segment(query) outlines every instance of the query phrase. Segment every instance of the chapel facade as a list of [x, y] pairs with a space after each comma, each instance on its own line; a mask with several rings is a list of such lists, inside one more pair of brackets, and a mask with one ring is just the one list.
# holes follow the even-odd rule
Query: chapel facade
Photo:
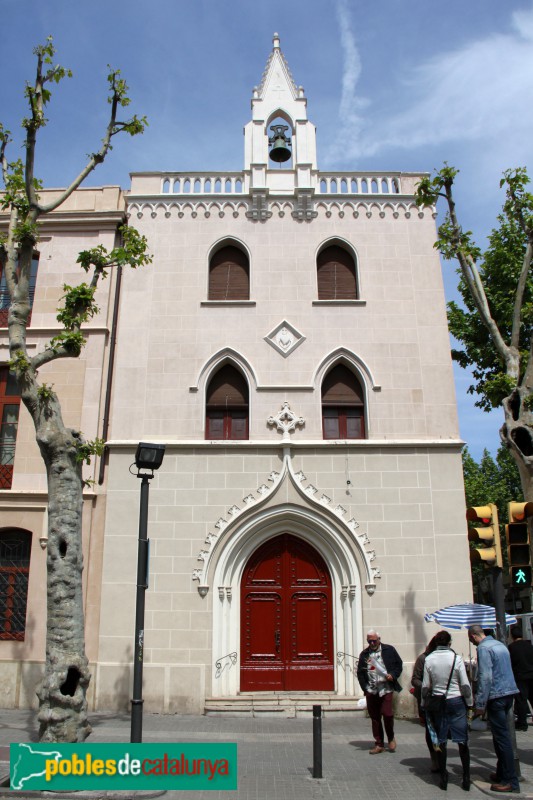
[[[354, 707], [361, 692], [355, 676], [356, 660], [371, 626], [398, 649], [408, 667], [428, 641], [424, 613], [472, 596], [457, 414], [440, 263], [433, 246], [436, 236], [434, 214], [417, 209], [413, 196], [420, 174], [319, 171], [315, 128], [308, 118], [305, 90], [294, 82], [276, 34], [262, 79], [253, 90], [242, 172], [134, 172], [126, 194], [115, 187], [79, 191], [45, 227], [39, 251], [31, 334], [37, 346], [50, 332], [61, 286], [88, 240], [112, 243], [119, 222], [127, 219], [148, 239], [153, 265], [111, 277], [100, 298], [100, 315], [88, 327], [88, 347], [80, 360], [54, 367], [54, 385], [72, 420], [88, 437], [105, 436], [106, 456], [90, 468], [95, 484], [86, 492], [84, 541], [87, 650], [93, 672], [89, 701], [94, 709], [128, 708], [131, 692], [140, 483], [130, 469], [138, 441], [165, 443], [165, 460], [151, 482], [149, 524], [150, 552], [144, 643], [144, 698], [147, 711], [200, 713], [260, 709], [299, 710], [316, 694], [327, 709]], [[0, 491], [3, 522], [0, 534], [27, 549], [27, 600], [24, 629], [18, 639], [0, 638], [0, 704], [29, 706], [44, 656], [44, 597], [46, 530], [46, 486], [30, 424], [21, 408], [10, 486]], [[1, 331], [0, 356], [6, 352], [7, 331]]]

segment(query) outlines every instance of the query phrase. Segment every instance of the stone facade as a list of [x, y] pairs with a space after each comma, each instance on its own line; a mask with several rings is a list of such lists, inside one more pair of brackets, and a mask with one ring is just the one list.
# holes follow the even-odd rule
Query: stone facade
[[[45, 650], [47, 505], [45, 468], [36, 443], [33, 422], [22, 405], [19, 416], [11, 489], [0, 489], [1, 533], [13, 529], [31, 532], [31, 545], [25, 637], [23, 641], [0, 639], [0, 704], [5, 707], [25, 707], [36, 704], [35, 685], [41, 674]], [[56, 319], [64, 284], [80, 283], [80, 269], [76, 262], [79, 251], [100, 244], [108, 248], [113, 248], [118, 225], [125, 221], [124, 198], [120, 187], [79, 189], [58, 211], [48, 216], [41, 227], [38, 247], [39, 263], [31, 321], [27, 337], [29, 353], [39, 352], [61, 329]], [[79, 359], [51, 363], [40, 370], [40, 377], [53, 387], [61, 399], [65, 423], [92, 438], [102, 434], [102, 430], [110, 349], [110, 335], [116, 275], [112, 275], [100, 286], [98, 298], [99, 312], [85, 328], [87, 343]], [[99, 464], [84, 469], [86, 479], [95, 481], [95, 488], [86, 491], [84, 497], [84, 592], [86, 600], [87, 649], [90, 660], [96, 662], [100, 601], [100, 579], [105, 495], [98, 485]], [[7, 328], [0, 329], [0, 365], [6, 365], [9, 359]], [[51, 201], [55, 192], [46, 192]], [[8, 225], [5, 216], [0, 225]]]
[[[129, 707], [135, 606], [139, 481], [129, 472], [138, 441], [165, 442], [167, 454], [150, 488], [150, 571], [144, 643], [145, 709], [154, 711], [202, 713], [208, 698], [236, 699], [240, 695], [241, 633], [241, 580], [252, 555], [264, 543], [285, 532], [311, 545], [329, 567], [332, 594], [333, 692], [348, 699], [361, 695], [354, 673], [355, 658], [365, 645], [365, 629], [373, 627], [398, 648], [406, 663], [404, 684], [409, 684], [410, 665], [429, 637], [424, 612], [471, 598], [459, 435], [440, 263], [433, 246], [436, 236], [433, 214], [417, 210], [412, 196], [419, 176], [400, 173], [322, 173], [318, 171], [315, 128], [307, 118], [305, 91], [295, 85], [276, 38], [261, 84], [252, 91], [252, 120], [245, 130], [245, 169], [240, 173], [135, 173], [123, 206], [131, 222], [148, 238], [153, 266], [123, 274], [108, 434], [108, 461], [101, 484], [87, 495], [86, 558], [88, 653], [94, 667], [90, 703], [97, 709]], [[20, 424], [14, 490], [1, 493], [7, 527], [25, 513], [31, 487], [39, 486], [35, 509], [22, 526], [36, 533], [31, 565], [28, 622], [39, 632], [23, 643], [0, 642], [0, 670], [19, 688], [44, 655], [43, 615], [38, 599], [44, 588], [44, 555], [37, 545], [45, 514], [43, 471], [29, 429]], [[86, 436], [101, 435], [101, 410], [106, 389], [110, 321], [115, 283], [113, 278], [100, 297], [101, 314], [83, 359], [53, 374], [57, 390]], [[212, 378], [227, 364], [244, 376], [249, 391], [247, 440], [206, 440], [206, 399]], [[364, 396], [365, 439], [323, 439], [322, 384], [332, 368], [341, 363], [356, 376]], [[62, 227], [50, 231], [50, 265], [40, 249], [39, 302], [51, 317], [60, 288], [57, 271], [71, 269], [85, 236], [112, 237], [99, 211], [88, 215], [95, 230], [73, 226], [66, 208]], [[226, 243], [245, 253], [249, 264], [249, 298], [238, 300], [209, 300], [210, 259]], [[347, 250], [357, 267], [357, 298], [318, 299], [316, 258], [328, 244]], [[289, 129], [291, 159], [277, 168], [268, 160], [269, 125], [281, 121]], [[5, 705], [27, 705], [31, 692], [5, 689]]]

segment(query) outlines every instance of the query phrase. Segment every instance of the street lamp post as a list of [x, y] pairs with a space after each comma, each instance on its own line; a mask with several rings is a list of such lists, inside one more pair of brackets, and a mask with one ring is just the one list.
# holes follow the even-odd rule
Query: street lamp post
[[143, 691], [144, 622], [145, 616], [145, 593], [148, 586], [148, 564], [149, 542], [147, 535], [148, 521], [149, 482], [154, 476], [154, 472], [161, 466], [166, 446], [162, 444], [149, 444], [140, 442], [137, 448], [135, 459], [135, 465], [137, 469], [137, 476], [141, 480], [137, 573], [136, 608], [133, 677], [133, 694], [131, 702], [131, 735], [130, 740], [133, 744], [142, 742]]

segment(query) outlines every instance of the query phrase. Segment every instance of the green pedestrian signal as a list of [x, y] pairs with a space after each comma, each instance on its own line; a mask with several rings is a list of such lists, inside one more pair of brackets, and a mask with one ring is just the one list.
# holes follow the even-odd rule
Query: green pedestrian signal
[[511, 501], [508, 506], [509, 522], [505, 527], [511, 586], [520, 589], [530, 589], [532, 581], [530, 519], [533, 515], [533, 502], [523, 503]]
[[532, 568], [529, 566], [522, 566], [518, 567], [511, 567], [510, 571], [511, 573], [511, 585], [520, 588], [530, 588], [532, 584]]

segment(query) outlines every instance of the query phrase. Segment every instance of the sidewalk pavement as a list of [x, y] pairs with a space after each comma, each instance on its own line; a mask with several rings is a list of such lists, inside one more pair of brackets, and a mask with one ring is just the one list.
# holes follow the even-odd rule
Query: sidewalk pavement
[[[371, 755], [367, 752], [373, 744], [369, 719], [359, 712], [353, 715], [323, 719], [323, 779], [313, 779], [312, 718], [281, 719], [242, 717], [215, 717], [143, 714], [143, 742], [238, 742], [238, 791], [167, 791], [163, 800], [424, 800], [493, 797], [533, 798], [533, 728], [516, 734], [522, 775], [521, 794], [501, 795], [490, 792], [488, 776], [496, 765], [490, 732], [472, 732], [470, 739], [473, 783], [469, 796], [461, 788], [461, 768], [457, 746], [450, 742], [448, 765], [450, 777], [446, 795], [438, 788], [435, 775], [431, 774], [423, 729], [416, 721], [396, 720], [397, 752]], [[36, 712], [0, 709], [0, 779], [8, 775], [9, 743], [37, 741]], [[130, 734], [130, 718], [128, 714], [91, 714], [93, 732], [88, 742], [128, 742]], [[15, 792], [0, 784], [0, 797], [22, 799], [57, 796], [51, 793]], [[148, 798], [148, 793], [91, 792], [91, 798], [117, 797], [127, 800], [133, 796]], [[60, 795], [65, 799], [85, 797], [84, 792], [65, 792]]]

